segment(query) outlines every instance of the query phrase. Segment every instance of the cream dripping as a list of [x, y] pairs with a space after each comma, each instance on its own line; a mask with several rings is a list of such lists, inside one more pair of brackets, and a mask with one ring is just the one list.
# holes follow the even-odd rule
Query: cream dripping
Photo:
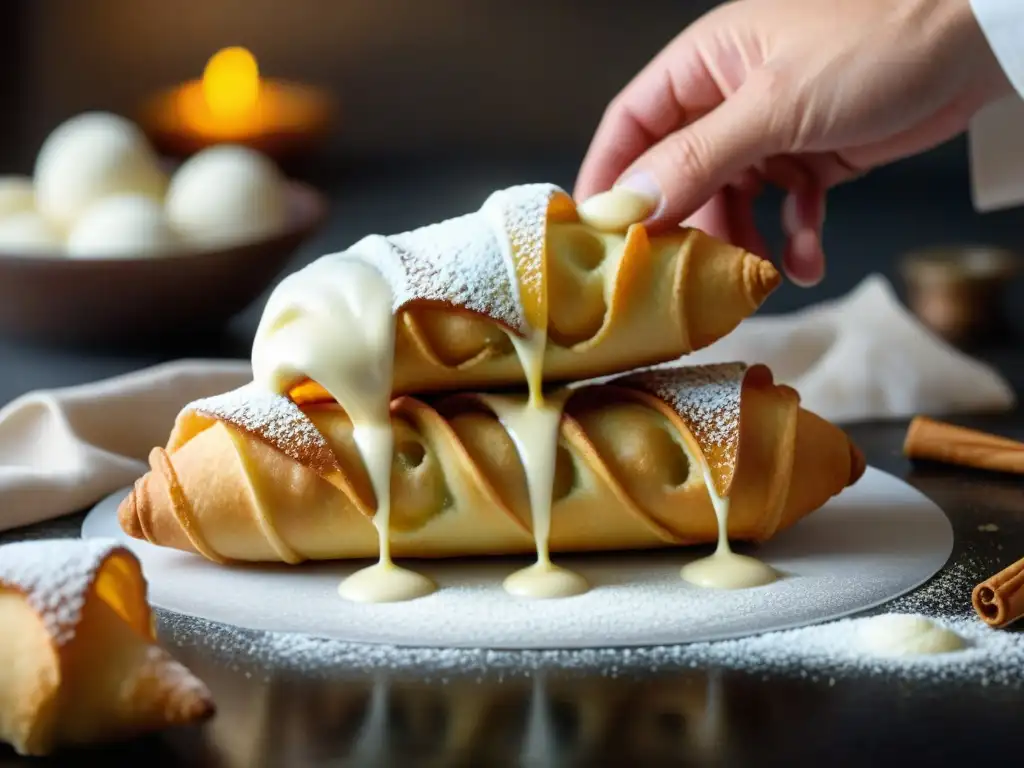
[[[589, 591], [589, 585], [583, 576], [551, 562], [549, 543], [553, 486], [563, 406], [569, 395], [568, 389], [547, 398], [543, 392], [543, 362], [547, 340], [545, 316], [543, 328], [533, 327], [525, 337], [509, 334], [526, 375], [529, 397], [525, 403], [516, 399], [484, 395], [483, 400], [497, 416], [513, 439], [523, 465], [527, 482], [537, 559], [533, 565], [515, 572], [504, 581], [504, 590], [516, 596], [532, 598], [568, 597]], [[643, 220], [652, 211], [651, 202], [625, 190], [615, 189], [594, 196], [576, 209], [581, 221], [602, 231], [624, 231], [632, 224]], [[541, 296], [540, 300], [546, 316], [547, 296]], [[542, 279], [538, 287], [542, 292], [545, 286]]]
[[527, 481], [537, 558], [536, 564], [512, 573], [504, 582], [504, 589], [515, 596], [535, 598], [566, 597], [587, 592], [590, 586], [582, 576], [552, 563], [549, 548], [552, 498], [558, 441], [563, 407], [569, 391], [564, 391], [554, 396], [536, 400], [532, 397], [524, 402], [515, 399], [490, 395], [482, 396], [483, 401], [492, 409], [512, 437], [523, 464]]
[[714, 480], [705, 464], [703, 469], [705, 481], [715, 512], [718, 529], [718, 539], [715, 552], [711, 555], [697, 560], [682, 567], [681, 578], [698, 586], [723, 589], [738, 589], [764, 585], [776, 581], [779, 575], [772, 567], [755, 558], [736, 553], [732, 550], [728, 537], [729, 498], [720, 496], [716, 490]]
[[416, 598], [434, 592], [436, 585], [426, 577], [393, 564], [390, 552], [390, 482], [394, 443], [389, 410], [394, 348], [394, 321], [392, 288], [378, 270], [355, 257], [336, 261], [319, 261], [283, 282], [270, 299], [257, 334], [252, 356], [254, 381], [276, 391], [283, 391], [298, 377], [306, 376], [320, 383], [349, 415], [353, 426], [353, 437], [367, 471], [377, 501], [373, 522], [378, 531], [380, 552], [379, 562], [350, 576], [339, 587], [340, 595], [359, 602], [389, 602]]
[[759, 586], [776, 581], [779, 575], [772, 567], [755, 558], [733, 552], [728, 535], [730, 500], [728, 494], [738, 453], [740, 408], [743, 383], [748, 367], [744, 364], [737, 363], [679, 369], [652, 370], [623, 377], [619, 381], [649, 392], [670, 405], [683, 420], [700, 447], [700, 468], [715, 513], [718, 532], [717, 546], [713, 554], [682, 566], [681, 578], [698, 586], [723, 589], [735, 589]]
[[505, 327], [521, 361], [531, 393], [525, 403], [492, 399], [496, 414], [512, 435], [524, 464], [538, 563], [511, 576], [505, 586], [511, 593], [526, 597], [551, 597], [575, 594], [588, 589], [584, 579], [551, 563], [548, 546], [553, 479], [562, 401], [547, 402], [542, 391], [542, 372], [547, 340], [545, 244], [549, 208], [558, 201], [564, 210], [572, 202], [553, 185], [525, 185], [493, 194], [478, 212], [396, 236], [368, 236], [343, 253], [328, 255], [285, 279], [271, 295], [258, 328], [252, 354], [255, 383], [281, 394], [304, 376], [316, 381], [339, 402], [352, 420], [355, 441], [371, 481], [377, 505], [374, 521], [381, 542], [379, 563], [354, 573], [339, 586], [341, 596], [366, 603], [411, 599], [431, 593], [437, 586], [426, 577], [395, 565], [389, 556], [390, 474], [394, 448], [389, 415], [397, 313], [408, 303], [437, 301], [487, 315]]

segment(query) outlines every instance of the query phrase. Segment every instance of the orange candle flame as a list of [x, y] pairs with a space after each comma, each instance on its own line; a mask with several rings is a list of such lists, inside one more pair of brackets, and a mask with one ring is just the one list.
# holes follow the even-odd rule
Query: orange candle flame
[[260, 80], [258, 64], [252, 53], [243, 47], [234, 46], [222, 49], [213, 55], [206, 64], [201, 81], [203, 96], [210, 113], [214, 118], [230, 124], [251, 117], [259, 98]]

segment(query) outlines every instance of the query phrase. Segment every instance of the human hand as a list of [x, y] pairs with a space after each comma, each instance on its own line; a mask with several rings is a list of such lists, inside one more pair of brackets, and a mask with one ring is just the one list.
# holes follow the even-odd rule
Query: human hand
[[685, 30], [647, 65], [607, 107], [579, 173], [574, 197], [580, 201], [617, 184], [653, 198], [655, 209], [647, 223], [654, 230], [686, 223], [765, 256], [767, 250], [753, 220], [753, 202], [765, 182], [787, 189], [781, 217], [787, 240], [782, 266], [792, 281], [805, 286], [819, 282], [825, 273], [821, 236], [827, 189], [880, 165], [927, 150], [961, 133], [976, 110], [1012, 89], [965, 0], [735, 0], [714, 9]]

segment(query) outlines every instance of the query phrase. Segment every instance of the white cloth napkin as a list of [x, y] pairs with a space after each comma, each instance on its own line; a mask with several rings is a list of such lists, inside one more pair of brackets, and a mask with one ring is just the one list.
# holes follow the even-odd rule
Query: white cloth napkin
[[165, 444], [178, 411], [191, 400], [239, 387], [251, 378], [251, 367], [243, 361], [182, 360], [90, 384], [26, 394], [0, 409], [0, 532], [83, 509], [119, 488], [129, 485], [148, 469], [146, 459], [152, 447]]
[[844, 422], [911, 417], [922, 412], [933, 415], [1004, 410], [1015, 406], [1015, 393], [1007, 381], [991, 367], [955, 349], [921, 324], [900, 302], [887, 278], [876, 274], [866, 278], [846, 296], [785, 315], [755, 316], [743, 322], [734, 332], [710, 346], [683, 358], [687, 364], [734, 361], [760, 362], [772, 369], [776, 381], [791, 385], [800, 393], [803, 406], [829, 420]]
[[[684, 360], [689, 363], [741, 360], [766, 363], [780, 380], [800, 390], [804, 405], [824, 417], [838, 421], [1008, 408], [1014, 404], [1013, 391], [997, 373], [936, 339], [903, 309], [885, 278], [871, 276], [847, 297], [788, 315], [755, 317], [744, 322], [733, 334]], [[176, 415], [188, 401], [237, 388], [251, 379], [251, 366], [241, 361], [182, 360], [88, 385], [30, 393], [0, 409], [0, 532], [83, 509], [132, 482], [147, 470], [146, 458], [153, 445], [164, 445]]]

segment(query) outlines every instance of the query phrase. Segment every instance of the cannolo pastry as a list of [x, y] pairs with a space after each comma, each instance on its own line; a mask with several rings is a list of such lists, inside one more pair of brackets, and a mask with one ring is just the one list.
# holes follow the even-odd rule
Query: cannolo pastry
[[[717, 551], [686, 577], [709, 586], [747, 586], [772, 580], [766, 565], [731, 553], [728, 539], [763, 542], [806, 516], [861, 476], [865, 459], [842, 430], [800, 407], [797, 392], [775, 382], [765, 366], [725, 365], [657, 368], [566, 388], [546, 397], [556, 427], [533, 455], [523, 449], [521, 407], [527, 395], [453, 394], [423, 400], [404, 395], [392, 401], [390, 413], [395, 448], [389, 469], [392, 516], [385, 541], [395, 556], [429, 558], [537, 552], [539, 570], [558, 573], [546, 586], [527, 573], [510, 591], [531, 597], [581, 592], [587, 587], [549, 562], [548, 552], [641, 549], [718, 542]], [[119, 507], [120, 525], [129, 535], [159, 545], [200, 554], [216, 562], [314, 560], [374, 557], [380, 549], [373, 523], [377, 505], [374, 486], [360, 457], [353, 421], [335, 401], [299, 404], [250, 384], [235, 391], [189, 404], [180, 412], [166, 446], [150, 452], [150, 468]], [[526, 476], [531, 463], [538, 482], [531, 488]]]
[[782, 279], [771, 263], [690, 227], [650, 238], [643, 224], [609, 216], [610, 205], [638, 215], [619, 191], [577, 208], [567, 194], [551, 184], [531, 184], [494, 192], [476, 212], [398, 235], [365, 237], [343, 252], [327, 255], [284, 279], [272, 293], [264, 310], [252, 352], [254, 367], [299, 399], [322, 399], [330, 385], [309, 368], [339, 366], [375, 346], [386, 346], [392, 361], [392, 395], [526, 382], [520, 347], [542, 334], [539, 365], [544, 381], [583, 379], [669, 361], [718, 340], [757, 310]]
[[[422, 576], [393, 566], [389, 544], [390, 512], [390, 469], [395, 448], [388, 407], [394, 394], [526, 382], [530, 394], [525, 404], [507, 404], [502, 418], [514, 433], [524, 461], [525, 481], [532, 506], [547, 504], [559, 417], [558, 403], [545, 403], [542, 382], [616, 373], [641, 365], [667, 361], [725, 335], [759, 306], [781, 279], [770, 263], [690, 229], [659, 238], [648, 238], [636, 196], [615, 190], [579, 209], [557, 186], [536, 183], [493, 193], [478, 212], [398, 236], [369, 236], [342, 253], [326, 256], [282, 282], [268, 300], [252, 349], [253, 382], [266, 393], [287, 395], [297, 404], [335, 399], [351, 420], [353, 440], [373, 491], [380, 563], [348, 579], [341, 592], [352, 599], [395, 599], [429, 593], [435, 586]], [[512, 590], [534, 592], [542, 580], [550, 592], [582, 591], [583, 581], [550, 565], [541, 549], [538, 569], [513, 578]], [[537, 538], [546, 540], [546, 514], [537, 515]]]
[[106, 540], [46, 540], [14, 543], [0, 547], [0, 740], [9, 742], [19, 754], [45, 755], [60, 747], [92, 744], [136, 735], [174, 725], [195, 723], [212, 715], [214, 707], [206, 686], [156, 644], [153, 618], [146, 596], [146, 584], [138, 561], [128, 549]]

